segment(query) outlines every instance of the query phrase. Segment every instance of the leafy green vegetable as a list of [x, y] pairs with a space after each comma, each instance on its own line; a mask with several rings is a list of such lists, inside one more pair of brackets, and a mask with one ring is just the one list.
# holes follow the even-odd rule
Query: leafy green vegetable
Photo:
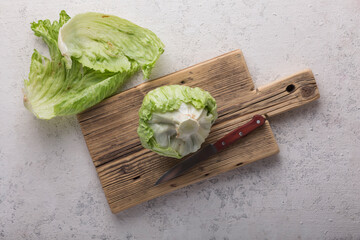
[[67, 62], [67, 66], [70, 67], [72, 62], [71, 57], [77, 60], [85, 66], [102, 72], [106, 71], [115, 72], [132, 71], [140, 66], [147, 79], [156, 61], [163, 51], [163, 45], [159, 38], [151, 31], [138, 26], [126, 20], [115, 16], [98, 13], [88, 12], [90, 13], [78, 14], [61, 28], [58, 40], [60, 50], [65, 57]]
[[[48, 46], [51, 60], [45, 57], [35, 50], [32, 56], [29, 77], [29, 79], [24, 81], [24, 105], [39, 118], [44, 119], [50, 119], [57, 116], [76, 114], [98, 103], [105, 98], [115, 93], [120, 86], [132, 75], [140, 68], [136, 62], [132, 63], [132, 67], [113, 72], [105, 70], [101, 71], [84, 66], [76, 60], [71, 61], [70, 65], [64, 66], [69, 63], [62, 55], [58, 46], [58, 37], [60, 29], [70, 18], [65, 11], [61, 11], [59, 20], [52, 23], [48, 20], [41, 20], [30, 25], [36, 36], [41, 37]], [[127, 42], [123, 47], [132, 46], [135, 50], [136, 46], [138, 54], [147, 54], [147, 49], [139, 45], [133, 46], [131, 42]], [[162, 52], [158, 52], [158, 55], [152, 55], [154, 64]], [[162, 45], [161, 41], [157, 38], [157, 42], [153, 42], [154, 45]], [[148, 74], [153, 66], [153, 65], [148, 68]], [[86, 22], [82, 25], [86, 28]], [[146, 32], [150, 31], [145, 29]]]
[[186, 86], [174, 85], [158, 87], [151, 91], [145, 96], [141, 107], [139, 111], [139, 126], [137, 131], [143, 146], [156, 152], [162, 155], [177, 158], [181, 158], [190, 153], [198, 150], [208, 135], [211, 127], [217, 117], [217, 108], [215, 99], [208, 92], [198, 88], [191, 88]]

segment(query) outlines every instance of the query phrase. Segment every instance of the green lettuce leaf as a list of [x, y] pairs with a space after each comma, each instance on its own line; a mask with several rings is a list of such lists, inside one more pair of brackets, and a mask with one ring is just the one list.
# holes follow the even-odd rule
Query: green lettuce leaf
[[210, 93], [199, 88], [194, 88], [178, 85], [171, 85], [157, 88], [151, 91], [144, 97], [142, 105], [139, 111], [139, 125], [137, 131], [143, 146], [156, 152], [161, 155], [177, 158], [181, 158], [190, 153], [198, 150], [210, 131], [211, 126], [217, 118], [217, 107], [215, 99], [210, 94]]
[[145, 78], [148, 78], [153, 67], [156, 61], [163, 52], [164, 45], [154, 33], [147, 29], [138, 26], [133, 23], [119, 17], [105, 14], [90, 12], [89, 13], [79, 14], [74, 17], [60, 29], [58, 41], [60, 50], [65, 57], [67, 64], [67, 68], [71, 67], [72, 58], [77, 60], [85, 66], [103, 72], [107, 71], [114, 72], [118, 72], [131, 71], [140, 67], [142, 70]]
[[72, 61], [70, 69], [66, 67], [66, 61], [62, 55], [58, 47], [58, 37], [60, 29], [70, 18], [65, 11], [61, 11], [59, 20], [52, 23], [48, 20], [41, 20], [30, 25], [36, 36], [41, 37], [49, 47], [50, 59], [43, 56], [35, 49], [32, 56], [29, 77], [29, 79], [24, 81], [24, 105], [37, 117], [43, 119], [50, 119], [57, 116], [76, 114], [98, 103], [105, 98], [115, 93], [119, 87], [123, 85], [126, 80], [138, 70], [138, 66], [122, 71], [115, 72], [105, 71], [101, 72], [84, 66], [77, 61]]

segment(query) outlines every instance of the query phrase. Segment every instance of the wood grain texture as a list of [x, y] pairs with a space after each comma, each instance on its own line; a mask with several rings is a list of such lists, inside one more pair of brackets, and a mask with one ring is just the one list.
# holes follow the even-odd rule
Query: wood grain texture
[[78, 115], [79, 122], [111, 210], [115, 213], [140, 203], [193, 183], [235, 168], [241, 165], [267, 157], [278, 152], [279, 150], [268, 122], [245, 138], [241, 139], [224, 151], [201, 163], [180, 177], [154, 187], [154, 183], [161, 175], [181, 160], [163, 157], [142, 147], [138, 138], [136, 131], [138, 123], [138, 110], [146, 93], [155, 88], [163, 85], [182, 84], [193, 87], [197, 86], [210, 92], [217, 102], [219, 116], [206, 142], [213, 143], [227, 133], [249, 120], [253, 115], [258, 114], [270, 116], [284, 112], [312, 101], [318, 98], [319, 94], [314, 77], [310, 70], [299, 73], [261, 88], [255, 89], [241, 51], [237, 50], [138, 86], [109, 98], [97, 105]]

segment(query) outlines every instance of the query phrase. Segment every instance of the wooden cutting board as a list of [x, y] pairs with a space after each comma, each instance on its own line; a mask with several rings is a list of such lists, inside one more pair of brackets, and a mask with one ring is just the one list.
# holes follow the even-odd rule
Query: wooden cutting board
[[212, 143], [240, 125], [251, 119], [253, 115], [258, 114], [268, 117], [281, 113], [315, 100], [320, 97], [313, 74], [309, 69], [263, 87], [256, 89], [253, 83], [241, 51], [237, 50], [155, 80], [144, 83], [136, 87], [118, 94], [107, 99], [77, 116], [85, 139], [107, 199], [113, 214], [117, 212], [185, 186], [233, 169], [245, 164], [276, 154], [279, 150], [268, 121], [263, 126], [217, 155], [202, 162], [184, 175], [154, 187], [157, 179], [170, 168], [181, 160], [164, 157], [142, 147], [136, 131], [138, 124], [138, 111], [142, 103], [143, 97], [151, 90], [162, 85], [181, 84], [193, 87], [199, 87], [210, 92], [217, 102], [219, 116], [206, 141]]

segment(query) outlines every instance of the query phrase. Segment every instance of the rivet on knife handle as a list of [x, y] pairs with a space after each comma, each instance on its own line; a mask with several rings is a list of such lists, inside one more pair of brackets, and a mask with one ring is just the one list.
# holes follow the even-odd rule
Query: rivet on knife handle
[[219, 151], [225, 149], [226, 147], [230, 145], [237, 140], [245, 136], [257, 128], [261, 126], [265, 123], [265, 118], [259, 115], [255, 115], [252, 119], [252, 120], [245, 124], [239, 127], [226, 135], [215, 143], [214, 145], [218, 152]]

